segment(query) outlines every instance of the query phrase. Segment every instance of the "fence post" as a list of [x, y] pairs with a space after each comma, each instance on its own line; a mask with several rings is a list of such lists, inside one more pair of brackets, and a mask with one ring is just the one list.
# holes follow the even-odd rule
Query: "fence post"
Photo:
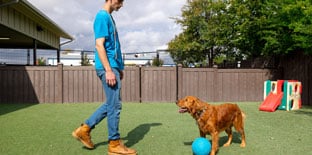
[[180, 64], [179, 63], [176, 67], [176, 100], [180, 99], [182, 96], [182, 91], [179, 90], [182, 90], [182, 76], [183, 76], [182, 72], [183, 74], [182, 69], [182, 65]]
[[58, 103], [63, 103], [63, 84], [64, 86], [63, 79], [63, 65], [62, 63], [58, 63], [57, 68], [57, 80], [55, 84], [56, 88], [56, 92], [55, 101]]
[[142, 103], [142, 67], [140, 64], [139, 69], [139, 103]]
[[213, 95], [212, 94], [213, 98], [212, 101], [215, 102], [219, 100], [219, 98], [217, 98], [218, 94], [218, 91], [215, 90], [218, 90], [218, 83], [219, 85], [218, 76], [218, 69], [217, 67], [213, 67], [214, 71], [213, 72], [213, 81], [215, 81], [211, 84], [214, 86], [212, 86], [214, 91], [212, 91]]

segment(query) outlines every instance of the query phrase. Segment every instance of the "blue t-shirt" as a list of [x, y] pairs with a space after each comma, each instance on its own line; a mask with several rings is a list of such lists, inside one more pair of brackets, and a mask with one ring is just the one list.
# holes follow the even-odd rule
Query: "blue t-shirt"
[[[112, 17], [108, 12], [104, 10], [100, 10], [97, 14], [95, 18], [94, 25], [94, 32], [95, 40], [99, 38], [105, 38], [104, 48], [105, 48], [109, 63], [112, 68], [116, 68], [120, 70], [124, 70], [124, 64], [122, 58], [119, 39], [117, 29], [116, 29], [114, 21]], [[100, 70], [104, 69], [104, 67], [99, 57], [97, 49], [95, 49], [95, 68], [96, 70]]]

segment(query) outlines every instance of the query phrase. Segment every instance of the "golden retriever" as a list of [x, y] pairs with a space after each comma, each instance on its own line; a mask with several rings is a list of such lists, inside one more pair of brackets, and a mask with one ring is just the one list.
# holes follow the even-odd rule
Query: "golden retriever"
[[218, 105], [213, 105], [206, 103], [202, 101], [196, 97], [192, 96], [186, 96], [186, 97], [177, 101], [176, 103], [179, 108], [179, 112], [182, 113], [188, 112], [196, 120], [200, 133], [200, 137], [206, 137], [207, 134], [210, 134], [212, 139], [212, 147], [210, 155], [215, 155], [218, 149], [219, 137], [219, 133], [223, 131], [227, 132], [228, 138], [227, 142], [222, 146], [229, 146], [231, 143], [233, 138], [232, 129], [233, 125], [237, 132], [239, 132], [241, 136], [241, 142], [240, 147], [245, 147], [246, 145], [244, 129], [244, 123], [245, 115], [240, 109], [237, 104], [226, 103]]

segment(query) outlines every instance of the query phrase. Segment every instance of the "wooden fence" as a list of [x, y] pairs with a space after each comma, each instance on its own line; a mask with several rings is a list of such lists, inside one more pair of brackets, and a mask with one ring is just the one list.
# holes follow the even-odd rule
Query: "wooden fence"
[[[233, 102], [240, 101], [263, 101], [263, 82], [268, 79], [272, 78], [270, 70], [262, 69], [227, 69], [205, 68], [160, 67], [126, 67], [124, 79], [122, 81], [122, 98], [124, 102], [175, 102], [177, 99], [187, 95], [194, 95], [204, 100], [212, 102], [225, 101], [229, 101]], [[97, 76], [93, 67], [70, 67], [59, 65], [57, 66], [7, 66], [0, 67], [0, 103], [78, 103], [103, 102], [105, 98], [101, 83]]]
[[303, 54], [302, 52], [296, 52], [298, 53], [293, 53], [287, 56], [282, 57], [280, 60], [280, 66], [279, 70], [281, 70], [283, 79], [290, 79], [297, 80], [301, 81], [302, 85], [302, 93], [301, 97], [302, 101], [302, 104], [312, 106], [312, 55]]
[[255, 69], [204, 69], [206, 68], [199, 69], [184, 68], [182, 71], [182, 77], [180, 83], [180, 91], [181, 97], [188, 95], [193, 95], [198, 96], [203, 99], [207, 101], [211, 101], [215, 102], [224, 101], [262, 101], [263, 99], [263, 82], [271, 78], [269, 70]]

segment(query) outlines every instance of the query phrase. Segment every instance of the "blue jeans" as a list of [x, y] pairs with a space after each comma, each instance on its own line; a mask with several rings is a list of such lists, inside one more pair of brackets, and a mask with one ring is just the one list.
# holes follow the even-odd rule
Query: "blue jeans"
[[105, 70], [96, 70], [97, 76], [101, 79], [103, 87], [105, 92], [106, 100], [90, 117], [91, 118], [87, 119], [85, 123], [92, 129], [105, 118], [107, 117], [108, 133], [108, 140], [115, 140], [120, 139], [119, 126], [120, 114], [122, 106], [121, 105], [121, 100], [120, 95], [121, 85], [120, 74], [118, 70], [114, 68], [112, 69], [116, 76], [116, 81], [117, 81], [115, 86], [110, 86], [106, 83]]

